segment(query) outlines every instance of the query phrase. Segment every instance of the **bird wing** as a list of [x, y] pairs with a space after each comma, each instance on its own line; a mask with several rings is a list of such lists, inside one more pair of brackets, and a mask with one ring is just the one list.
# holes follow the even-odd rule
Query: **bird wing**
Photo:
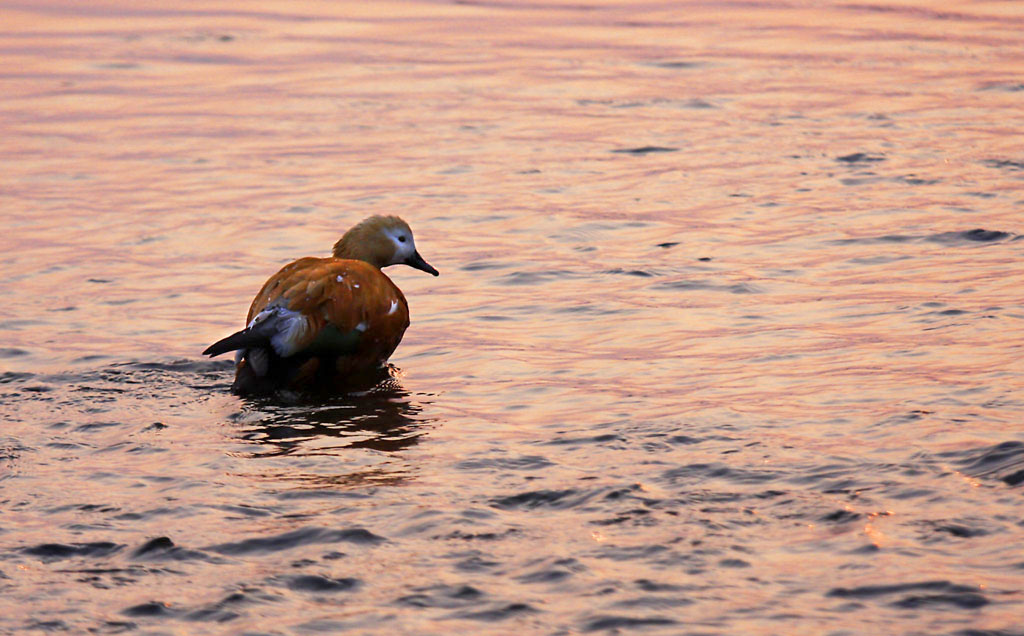
[[[282, 316], [275, 318], [280, 325], [273, 339], [274, 349], [283, 357], [302, 351], [337, 355], [353, 353], [368, 340], [387, 350], [385, 358], [394, 350], [408, 325], [408, 306], [402, 293], [378, 268], [361, 261], [332, 258], [304, 258], [287, 265], [265, 283], [250, 307], [248, 323], [269, 311], [275, 311]], [[295, 320], [282, 320], [285, 313]]]

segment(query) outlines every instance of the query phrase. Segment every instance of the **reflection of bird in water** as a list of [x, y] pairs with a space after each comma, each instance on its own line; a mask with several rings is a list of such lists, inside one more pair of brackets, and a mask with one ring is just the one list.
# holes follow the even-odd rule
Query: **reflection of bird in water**
[[380, 369], [398, 345], [410, 321], [407, 301], [399, 289], [380, 269], [388, 265], [405, 264], [437, 276], [438, 272], [417, 252], [410, 227], [399, 217], [372, 216], [352, 228], [335, 244], [332, 258], [305, 257], [285, 266], [265, 283], [250, 307], [246, 328], [211, 345], [203, 353], [212, 356], [236, 350], [236, 377], [231, 390], [244, 395], [271, 393], [279, 389], [308, 389], [336, 393]]
[[410, 395], [387, 368], [381, 371], [380, 381], [369, 389], [345, 394], [344, 399], [308, 400], [287, 404], [258, 398], [247, 400], [245, 409], [237, 418], [247, 423], [241, 434], [242, 439], [271, 447], [254, 454], [263, 457], [286, 455], [330, 455], [342, 453], [347, 449], [369, 449], [386, 452], [397, 452], [416, 444], [424, 432], [421, 427], [428, 421], [420, 416], [422, 407], [411, 400]]

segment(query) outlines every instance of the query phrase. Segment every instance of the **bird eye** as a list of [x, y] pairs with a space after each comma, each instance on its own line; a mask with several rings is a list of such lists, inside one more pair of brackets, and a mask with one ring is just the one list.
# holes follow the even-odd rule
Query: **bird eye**
[[398, 237], [399, 242], [404, 243], [406, 242], [406, 238], [404, 235]]

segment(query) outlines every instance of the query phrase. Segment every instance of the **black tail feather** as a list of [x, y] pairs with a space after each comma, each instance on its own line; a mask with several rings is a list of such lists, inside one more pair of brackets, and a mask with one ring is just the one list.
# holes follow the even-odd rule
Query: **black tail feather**
[[213, 357], [227, 352], [259, 346], [265, 346], [268, 342], [266, 335], [247, 328], [247, 329], [237, 332], [209, 346], [202, 354]]

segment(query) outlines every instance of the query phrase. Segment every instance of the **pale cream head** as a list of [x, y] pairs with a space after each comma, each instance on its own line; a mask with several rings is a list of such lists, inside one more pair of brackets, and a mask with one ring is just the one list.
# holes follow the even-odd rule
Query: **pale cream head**
[[413, 234], [407, 223], [397, 216], [371, 216], [350, 229], [334, 246], [333, 255], [338, 258], [361, 260], [380, 268], [396, 264], [405, 264], [437, 276], [438, 272], [421, 257], [416, 248]]

